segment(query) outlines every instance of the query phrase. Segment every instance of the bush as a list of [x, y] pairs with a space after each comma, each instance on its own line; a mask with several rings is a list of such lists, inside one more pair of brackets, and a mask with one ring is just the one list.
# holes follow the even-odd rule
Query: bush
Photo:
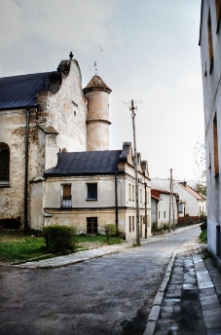
[[117, 232], [117, 228], [115, 224], [106, 224], [105, 226], [105, 230], [106, 234], [107, 242], [109, 245], [109, 241], [110, 237], [116, 236]]
[[53, 226], [48, 226], [43, 228], [43, 235], [45, 239], [46, 247], [47, 252], [50, 252], [60, 254], [66, 254], [71, 253], [76, 251], [76, 229], [77, 228], [73, 227], [55, 225]]
[[152, 225], [151, 230], [152, 228], [152, 233], [156, 233], [158, 231], [158, 227], [157, 222], [153, 222]]
[[207, 217], [204, 217], [204, 221], [200, 226], [201, 230], [203, 231], [207, 229]]
[[169, 223], [165, 223], [164, 222], [163, 227], [165, 231], [169, 230]]
[[206, 229], [202, 231], [200, 235], [200, 241], [206, 243], [207, 243], [207, 229]]

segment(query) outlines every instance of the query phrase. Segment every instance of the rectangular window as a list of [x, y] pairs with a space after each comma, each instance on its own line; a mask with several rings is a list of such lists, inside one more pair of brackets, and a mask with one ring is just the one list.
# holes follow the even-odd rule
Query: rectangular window
[[151, 193], [147, 192], [147, 201], [148, 205], [150, 201], [150, 194]]
[[215, 177], [218, 176], [219, 172], [219, 168], [218, 153], [218, 141], [217, 124], [217, 118], [216, 113], [213, 120], [213, 139], [214, 149], [213, 147], [214, 151], [214, 173]]
[[64, 208], [72, 208], [72, 202], [71, 189], [71, 185], [67, 184], [63, 184], [65, 185], [62, 185], [62, 190], [61, 203], [61, 207]]
[[217, 26], [216, 33], [220, 32], [219, 31], [220, 23], [220, 14], [221, 4], [221, 0], [217, 0], [215, 1], [216, 11], [216, 18]]
[[164, 215], [163, 213], [164, 216], [164, 219], [166, 219], [166, 211], [164, 211]]
[[129, 216], [129, 232], [131, 232], [131, 216]]
[[97, 183], [88, 183], [87, 186], [87, 200], [97, 200]]
[[129, 201], [131, 201], [131, 184], [129, 184]]
[[159, 210], [158, 214], [158, 218], [160, 221], [161, 217], [161, 212]]
[[142, 189], [140, 189], [140, 203], [142, 203]]
[[133, 184], [132, 187], [132, 201], [134, 201], [135, 197], [134, 193], [135, 189]]
[[213, 48], [212, 33], [211, 18], [210, 11], [209, 11], [207, 27], [208, 33], [208, 39], [209, 55], [210, 65], [210, 69], [209, 73], [211, 73], [213, 68]]
[[132, 231], [135, 231], [135, 222], [134, 218], [136, 217], [132, 216]]
[[183, 213], [183, 209], [184, 205], [183, 204], [179, 204], [178, 207], [178, 211], [179, 213]]
[[97, 234], [98, 232], [98, 221], [97, 217], [88, 217], [87, 220], [87, 234]]

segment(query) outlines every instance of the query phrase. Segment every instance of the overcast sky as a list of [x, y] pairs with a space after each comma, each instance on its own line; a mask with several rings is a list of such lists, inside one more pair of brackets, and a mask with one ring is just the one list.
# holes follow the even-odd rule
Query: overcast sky
[[123, 141], [132, 141], [132, 126], [128, 102], [132, 99], [139, 101], [136, 119], [137, 151], [141, 153], [141, 158], [148, 161], [150, 177], [169, 178], [169, 169], [173, 168], [174, 177], [187, 180], [196, 178], [194, 159], [194, 148], [198, 140], [204, 138], [204, 125], [200, 49], [198, 45], [200, 10], [200, 0], [7, 0], [0, 0], [0, 29], [1, 33], [0, 48], [0, 77], [6, 76], [55, 70], [62, 59], [67, 59], [71, 50], [80, 64], [84, 88], [95, 73], [94, 62], [97, 62], [97, 72], [112, 90], [110, 97], [110, 149], [121, 149]]

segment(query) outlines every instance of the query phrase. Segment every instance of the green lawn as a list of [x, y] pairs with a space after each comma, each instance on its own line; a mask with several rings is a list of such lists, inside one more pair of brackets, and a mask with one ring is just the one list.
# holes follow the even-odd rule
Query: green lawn
[[0, 236], [0, 261], [14, 262], [19, 261], [46, 255], [45, 249], [45, 245], [44, 238], [42, 237], [25, 237], [14, 239], [16, 240], [6, 241], [2, 242]]
[[[47, 258], [52, 256], [46, 256], [47, 254], [45, 247], [45, 241], [39, 232], [35, 232], [27, 233], [11, 231], [7, 232], [2, 230], [0, 233], [0, 262], [13, 263], [38, 257]], [[76, 236], [77, 244], [77, 250], [81, 251], [89, 249], [87, 243], [92, 243], [92, 246], [90, 245], [93, 249], [93, 243], [100, 242], [103, 245], [107, 244], [106, 236], [102, 235], [91, 236], [79, 235]], [[116, 244], [121, 243], [125, 240], [115, 237], [109, 239], [109, 244]]]

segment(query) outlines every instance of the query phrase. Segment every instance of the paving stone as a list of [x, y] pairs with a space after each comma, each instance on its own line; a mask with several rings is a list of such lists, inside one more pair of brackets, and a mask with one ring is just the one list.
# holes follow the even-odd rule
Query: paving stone
[[215, 315], [221, 316], [221, 308], [219, 308], [215, 309], [206, 311], [203, 311], [204, 318], [205, 317]]
[[214, 321], [214, 320], [210, 322], [207, 322], [205, 319], [205, 324], [207, 328], [208, 329], [221, 328], [221, 321]]
[[202, 293], [200, 296], [200, 300], [202, 301], [206, 300], [207, 301], [211, 299], [217, 299], [217, 295], [216, 294], [210, 295], [212, 296], [206, 295], [205, 297]]
[[220, 304], [217, 300], [217, 302], [213, 304], [214, 303], [204, 305], [202, 306], [202, 310], [205, 311], [216, 309], [220, 307]]
[[217, 303], [219, 306], [219, 302], [217, 296], [213, 297], [215, 298], [207, 299], [205, 299], [201, 300], [201, 305], [204, 306], [211, 305], [211, 304], [215, 306]]
[[215, 294], [216, 293], [214, 287], [212, 288], [206, 288], [200, 289], [200, 294], [204, 295], [202, 296], [208, 296], [206, 295], [210, 296]]
[[207, 330], [207, 335], [221, 335], [221, 328], [217, 328], [213, 329]]
[[166, 307], [162, 306], [161, 309], [162, 312], [167, 312], [167, 311], [172, 313], [174, 311], [174, 307], [167, 307], [169, 306]]

